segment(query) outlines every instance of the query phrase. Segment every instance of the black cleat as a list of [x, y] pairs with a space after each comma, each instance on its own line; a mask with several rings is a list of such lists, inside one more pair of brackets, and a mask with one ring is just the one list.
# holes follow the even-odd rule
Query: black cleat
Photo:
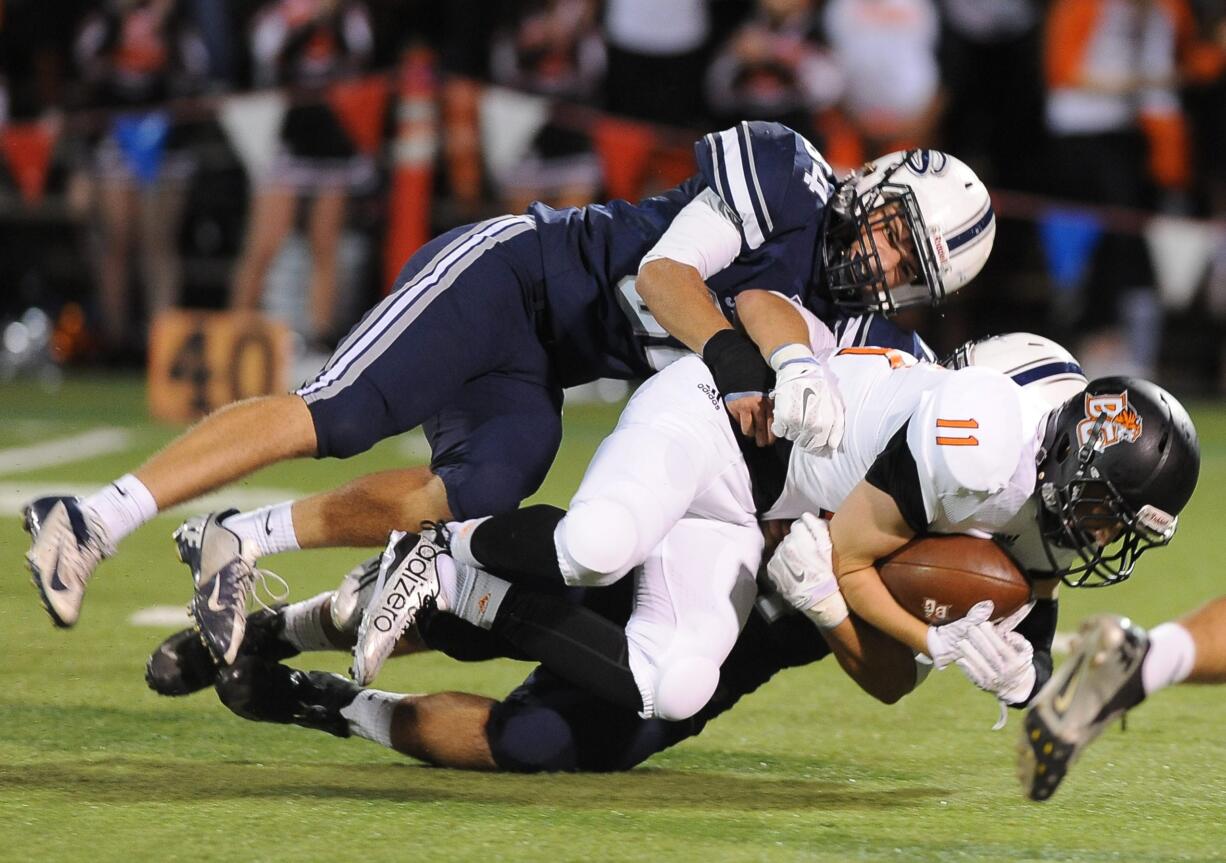
[[[217, 678], [218, 666], [193, 627], [179, 631], [162, 642], [149, 658], [146, 667], [145, 679], [150, 688], [161, 695], [178, 696], [190, 694], [214, 685]], [[248, 615], [240, 655], [254, 656], [275, 661], [291, 658], [298, 655], [300, 651], [284, 639], [284, 604], [268, 609], [261, 609]]]
[[317, 671], [303, 671], [253, 656], [240, 656], [233, 665], [222, 669], [217, 676], [216, 690], [221, 701], [234, 713], [249, 720], [297, 725], [322, 731], [340, 737], [350, 737], [349, 723], [339, 712], [351, 703], [361, 690], [356, 684], [340, 675]]

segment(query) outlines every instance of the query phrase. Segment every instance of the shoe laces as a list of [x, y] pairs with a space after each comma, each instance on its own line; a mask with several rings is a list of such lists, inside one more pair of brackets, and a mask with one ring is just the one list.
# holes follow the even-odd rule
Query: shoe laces
[[[290, 593], [288, 582], [278, 574], [269, 570], [257, 567], [250, 563], [244, 562], [247, 564], [240, 567], [236, 580], [238, 595], [253, 597], [258, 605], [265, 610], [273, 611], [273, 606], [286, 601]], [[261, 595], [261, 591], [268, 597], [268, 602]]]
[[[276, 573], [269, 570], [252, 566], [249, 570], [249, 574], [246, 578], [250, 594], [261, 608], [268, 611], [274, 611], [273, 607], [287, 600], [291, 592], [287, 581]], [[268, 602], [260, 595], [262, 591], [268, 598]]]
[[423, 535], [428, 531], [432, 532], [432, 541], [442, 549], [445, 553], [450, 554], [450, 550], [451, 532], [444, 522], [440, 522], [425, 520], [420, 523], [421, 532]]

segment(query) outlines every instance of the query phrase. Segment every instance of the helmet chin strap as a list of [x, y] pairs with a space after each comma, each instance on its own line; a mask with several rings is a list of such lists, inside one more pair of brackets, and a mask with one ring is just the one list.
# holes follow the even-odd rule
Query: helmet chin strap
[[1105, 411], [1098, 414], [1085, 443], [1081, 447], [1078, 452], [1078, 462], [1083, 468], [1088, 465], [1096, 450], [1096, 446], [1102, 434], [1102, 430], [1108, 418]]

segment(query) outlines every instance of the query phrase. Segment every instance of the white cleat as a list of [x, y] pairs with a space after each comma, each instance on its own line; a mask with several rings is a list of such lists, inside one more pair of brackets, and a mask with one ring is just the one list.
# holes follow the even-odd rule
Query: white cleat
[[437, 567], [438, 556], [448, 554], [445, 538], [440, 530], [435, 532], [439, 542], [422, 535], [394, 531], [382, 556], [375, 590], [360, 622], [351, 673], [355, 681], [361, 685], [368, 685], [392, 652], [398, 640], [415, 621], [425, 606], [436, 602], [440, 588]]
[[[189, 566], [196, 589], [188, 609], [196, 622], [202, 640], [218, 665], [227, 666], [234, 662], [242, 644], [247, 622], [247, 605], [257, 579], [271, 578], [281, 580], [275, 574], [256, 568], [254, 555], [237, 534], [224, 525], [223, 521], [237, 510], [195, 517], [185, 522], [173, 534], [181, 561]], [[282, 601], [285, 595], [273, 598]]]
[[333, 593], [330, 604], [330, 614], [333, 624], [338, 631], [344, 633], [352, 633], [356, 631], [364, 611], [373, 597], [378, 580], [382, 556], [377, 555], [360, 563], [347, 573], [341, 583]]
[[1100, 735], [1107, 725], [1144, 699], [1140, 668], [1150, 645], [1147, 633], [1128, 619], [1116, 615], [1100, 614], [1086, 620], [1080, 627], [1079, 640], [1069, 657], [1040, 691], [1027, 711], [1018, 745], [1018, 775], [1027, 796], [1036, 801], [1046, 800], [1055, 792], [1068, 769], [1086, 747]]
[[60, 627], [72, 627], [78, 620], [86, 585], [100, 561], [114, 554], [114, 546], [110, 543], [96, 514], [76, 497], [45, 497], [33, 501], [23, 508], [23, 526], [33, 540], [26, 559], [44, 606], [55, 624]]

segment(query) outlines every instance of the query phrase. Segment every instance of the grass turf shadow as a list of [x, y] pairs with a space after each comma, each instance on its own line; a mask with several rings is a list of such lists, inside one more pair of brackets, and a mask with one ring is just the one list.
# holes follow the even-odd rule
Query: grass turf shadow
[[118, 757], [80, 762], [47, 762], [0, 768], [0, 798], [37, 793], [79, 801], [119, 804], [159, 801], [218, 801], [230, 799], [296, 798], [372, 800], [399, 802], [454, 802], [593, 810], [713, 809], [733, 806], [738, 811], [776, 811], [818, 808], [830, 809], [897, 808], [918, 805], [933, 798], [950, 796], [949, 789], [923, 786], [884, 790], [859, 787], [844, 782], [738, 775], [734, 773], [646, 768], [620, 774], [557, 774], [525, 775], [480, 773], [431, 768], [419, 765], [328, 763], [309, 765], [266, 764], [248, 761], [207, 762]]

